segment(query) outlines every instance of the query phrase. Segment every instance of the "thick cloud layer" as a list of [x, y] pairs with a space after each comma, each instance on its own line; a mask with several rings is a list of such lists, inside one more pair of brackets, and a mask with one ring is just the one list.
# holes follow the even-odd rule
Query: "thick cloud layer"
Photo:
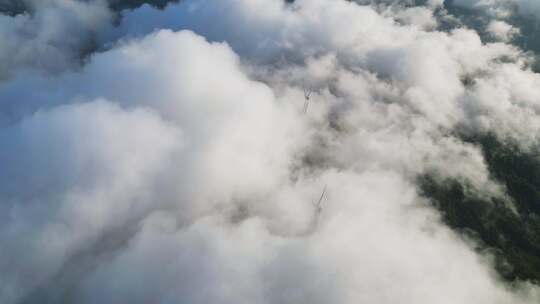
[[[515, 143], [526, 152], [538, 147], [540, 76], [531, 71], [532, 56], [507, 43], [518, 30], [493, 18], [490, 31], [499, 42], [483, 43], [477, 31], [458, 26], [451, 30], [439, 28], [452, 17], [438, 0], [415, 6], [397, 1], [323, 1], [213, 0], [183, 1], [160, 10], [147, 5], [124, 13], [114, 28], [107, 2], [79, 1], [48, 1], [32, 15], [4, 16], [6, 47], [0, 43], [0, 54], [17, 54], [17, 61], [0, 56], [0, 143], [0, 303], [501, 303], [538, 303], [540, 290], [533, 282], [516, 281], [511, 287], [497, 277], [490, 254], [475, 252], [473, 243], [445, 227], [438, 214], [418, 192], [417, 176], [428, 173], [441, 180], [457, 180], [467, 186], [467, 196], [497, 198], [513, 206], [503, 187], [491, 177], [479, 147], [461, 140], [461, 135], [494, 134], [499, 140]], [[77, 69], [69, 68], [89, 40], [96, 51]], [[53, 51], [47, 49], [55, 39], [61, 42]]]

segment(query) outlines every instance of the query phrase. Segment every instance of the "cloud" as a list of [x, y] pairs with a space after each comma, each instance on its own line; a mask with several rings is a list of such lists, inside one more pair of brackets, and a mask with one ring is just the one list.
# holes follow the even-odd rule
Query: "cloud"
[[70, 258], [90, 247], [108, 232], [125, 228], [147, 212], [159, 207], [160, 202], [148, 199], [156, 196], [155, 188], [150, 185], [160, 179], [158, 175], [167, 165], [170, 154], [182, 146], [182, 137], [176, 128], [164, 122], [154, 112], [144, 109], [124, 110], [109, 102], [97, 100], [92, 102], [59, 107], [49, 111], [39, 112], [10, 127], [4, 128], [0, 131], [3, 148], [0, 154], [2, 165], [0, 196], [2, 215], [0, 238], [2, 246], [0, 299], [6, 303], [16, 303], [33, 289], [51, 280]]
[[519, 34], [519, 29], [514, 28], [513, 26], [503, 21], [491, 21], [488, 25], [487, 30], [493, 37], [501, 41], [507, 42], [511, 40], [516, 34]]
[[[187, 229], [175, 230], [176, 222], [165, 214], [154, 215], [145, 222], [141, 232], [128, 246], [128, 250], [100, 268], [83, 283], [83, 293], [88, 295], [82, 303], [132, 301], [136, 303], [179, 301], [190, 303], [222, 302], [227, 303], [247, 301], [258, 303], [322, 303], [333, 302], [350, 303], [365, 302], [392, 303], [397, 298], [406, 303], [454, 302], [464, 303], [474, 297], [479, 303], [521, 303], [521, 299], [498, 287], [484, 275], [486, 266], [450, 233], [427, 220], [434, 215], [424, 210], [403, 218], [404, 209], [414, 206], [415, 196], [409, 185], [400, 178], [387, 172], [373, 172], [360, 176], [351, 172], [328, 173], [325, 179], [330, 180], [328, 200], [325, 204], [325, 220], [317, 234], [304, 238], [282, 238], [268, 233], [264, 221], [253, 217], [237, 226], [229, 227], [218, 218], [210, 217], [199, 221]], [[147, 280], [137, 275], [144, 272], [152, 283], [148, 288], [137, 288]], [[394, 191], [383, 191], [391, 186]], [[189, 280], [184, 276], [192, 273]], [[430, 233], [420, 231], [426, 228]], [[156, 264], [148, 261], [161, 261]]]
[[115, 0], [93, 0], [89, 1], [71, 0], [29, 0], [17, 1], [1, 0], [0, 8], [0, 81], [8, 78], [19, 70], [28, 68], [50, 73], [59, 73], [69, 70], [77, 69], [86, 60], [86, 56], [100, 49], [106, 49], [112, 41], [100, 40], [104, 36], [108, 36], [117, 21], [121, 18], [117, 11], [124, 9], [132, 9], [144, 4], [160, 8], [175, 0], [145, 0], [137, 1]]
[[[525, 150], [538, 144], [538, 75], [529, 70], [530, 56], [503, 42], [485, 44], [476, 30], [461, 28], [445, 31], [439, 29], [440, 2], [432, 1], [425, 7], [393, 6], [389, 9], [343, 1], [296, 1], [290, 5], [280, 1], [246, 0], [200, 1], [174, 3], [161, 10], [146, 6], [126, 12], [115, 29], [82, 13], [100, 51], [92, 53], [79, 69], [49, 69], [25, 60], [10, 67], [10, 77], [0, 83], [0, 141], [5, 148], [0, 149], [0, 217], [0, 301], [4, 303], [332, 303], [471, 303], [536, 303], [540, 296], [537, 285], [519, 281], [511, 289], [496, 276], [490, 257], [475, 252], [470, 244], [442, 223], [439, 215], [419, 193], [415, 178], [425, 173], [471, 185], [475, 195], [506, 199], [505, 189], [491, 178], [479, 147], [462, 141], [457, 134], [495, 133], [501, 140], [515, 141]], [[65, 9], [60, 3], [100, 8], [100, 2], [78, 3], [67, 1], [55, 4], [54, 14]], [[39, 17], [22, 15], [22, 28]], [[325, 187], [320, 213], [314, 205]], [[303, 90], [313, 91], [307, 105]], [[64, 50], [78, 50], [78, 42]], [[18, 37], [17, 29], [5, 32]], [[50, 17], [64, 25], [62, 17]]]
[[540, 5], [537, 1], [531, 0], [463, 0], [455, 0], [454, 4], [463, 6], [468, 8], [475, 9], [487, 9], [490, 14], [493, 14], [499, 17], [505, 17], [510, 15], [516, 12], [525, 16], [536, 17], [540, 16]]
[[81, 61], [85, 50], [95, 49], [94, 41], [97, 33], [106, 30], [112, 20], [112, 16], [105, 3], [101, 1], [83, 2], [68, 0], [48, 0], [46, 1], [29, 1], [28, 5], [33, 6], [33, 13], [13, 16], [0, 15], [0, 79], [7, 78], [15, 71], [22, 68], [36, 68], [50, 72], [59, 72], [73, 67], [75, 62]]

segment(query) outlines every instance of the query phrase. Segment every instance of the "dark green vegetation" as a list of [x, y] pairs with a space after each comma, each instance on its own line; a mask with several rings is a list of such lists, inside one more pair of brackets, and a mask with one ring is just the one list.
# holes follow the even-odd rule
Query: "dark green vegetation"
[[424, 195], [432, 200], [437, 208], [442, 212], [444, 221], [452, 228], [461, 232], [477, 241], [479, 251], [487, 251], [493, 254], [495, 258], [495, 266], [500, 275], [508, 281], [527, 280], [540, 283], [540, 157], [531, 153], [523, 153], [513, 144], [499, 142], [493, 135], [486, 135], [465, 139], [481, 147], [492, 177], [506, 187], [515, 207], [514, 212], [503, 200], [492, 198], [480, 198], [474, 195], [467, 194], [467, 186], [454, 180], [440, 181], [428, 175], [420, 177], [420, 186]]
[[12, 16], [15, 15], [24, 13], [27, 9], [27, 6], [23, 1], [19, 0], [0, 0], [0, 14], [4, 14]]
[[125, 9], [132, 9], [136, 8], [145, 4], [148, 4], [162, 9], [163, 8], [170, 3], [177, 2], [180, 0], [109, 0], [109, 4], [112, 9], [116, 11], [119, 11]]

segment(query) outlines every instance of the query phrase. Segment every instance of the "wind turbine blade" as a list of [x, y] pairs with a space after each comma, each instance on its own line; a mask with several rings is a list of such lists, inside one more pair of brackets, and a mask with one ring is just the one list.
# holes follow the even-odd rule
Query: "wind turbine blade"
[[319, 200], [318, 199], [317, 206], [320, 206], [322, 201], [324, 197], [326, 192], [327, 187], [325, 184], [325, 186]]

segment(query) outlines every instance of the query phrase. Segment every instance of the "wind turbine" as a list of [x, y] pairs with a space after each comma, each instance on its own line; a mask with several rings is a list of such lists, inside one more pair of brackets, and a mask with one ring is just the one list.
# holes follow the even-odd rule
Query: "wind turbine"
[[327, 186], [325, 185], [322, 192], [320, 197], [318, 201], [314, 204], [315, 208], [316, 217], [318, 217], [322, 211], [322, 202], [325, 196], [326, 190], [327, 190]]
[[310, 101], [310, 97], [312, 93], [312, 90], [307, 88], [304, 88], [304, 92], [305, 102], [304, 104], [303, 113], [307, 113], [307, 112], [309, 105]]

